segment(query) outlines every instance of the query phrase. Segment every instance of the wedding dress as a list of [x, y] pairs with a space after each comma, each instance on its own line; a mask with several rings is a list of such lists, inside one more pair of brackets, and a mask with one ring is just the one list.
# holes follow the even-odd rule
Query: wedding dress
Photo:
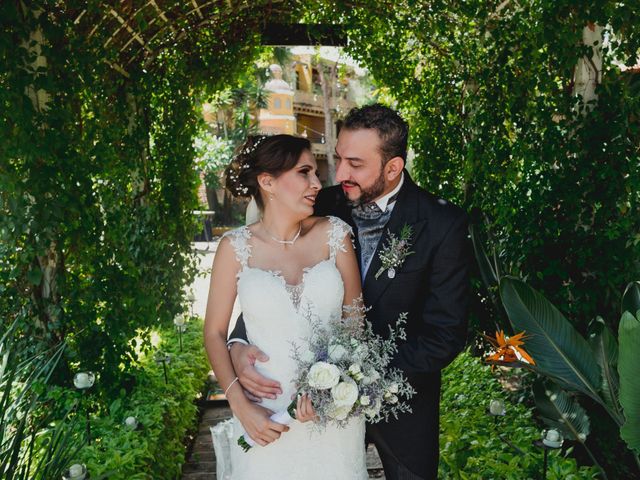
[[[296, 372], [296, 364], [292, 358], [293, 345], [303, 349], [311, 333], [310, 313], [315, 321], [328, 322], [330, 318], [341, 315], [344, 292], [343, 282], [335, 262], [336, 256], [342, 248], [342, 243], [350, 228], [346, 223], [335, 217], [329, 217], [328, 232], [329, 257], [304, 270], [300, 285], [288, 285], [280, 272], [250, 267], [251, 249], [250, 241], [251, 233], [247, 226], [227, 232], [241, 268], [237, 276], [237, 289], [249, 342], [258, 346], [269, 356], [269, 362], [256, 362], [256, 368], [262, 375], [280, 382], [284, 392], [275, 399], [263, 399], [262, 405], [276, 412], [286, 409], [296, 389], [292, 382]], [[243, 432], [242, 424], [235, 418], [231, 421], [230, 442], [230, 478], [234, 480], [343, 480], [366, 480], [368, 476], [366, 468], [364, 436], [365, 426], [364, 420], [352, 420], [345, 429], [330, 425], [325, 430], [317, 431], [312, 422], [302, 423], [295, 421], [290, 424], [290, 429], [274, 442], [264, 447], [257, 445], [245, 452], [235, 443]]]

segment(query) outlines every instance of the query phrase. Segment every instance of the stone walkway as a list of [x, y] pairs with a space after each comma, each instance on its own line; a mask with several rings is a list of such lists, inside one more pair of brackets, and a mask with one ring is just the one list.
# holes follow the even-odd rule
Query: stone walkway
[[[216, 465], [214, 452], [209, 427], [225, 420], [230, 417], [231, 412], [226, 402], [216, 402], [217, 405], [209, 406], [204, 408], [202, 416], [195, 441], [189, 457], [186, 463], [183, 467], [183, 473], [182, 480], [209, 480], [216, 479]], [[380, 479], [384, 480], [384, 476], [379, 458], [374, 446], [370, 444], [367, 454], [367, 466], [370, 479]]]
[[[201, 417], [196, 437], [190, 451], [187, 461], [183, 467], [183, 480], [209, 480], [216, 479], [216, 467], [214, 451], [209, 428], [214, 425], [229, 418], [232, 415], [227, 403], [223, 401], [217, 402], [204, 402], [201, 408]], [[204, 242], [197, 242], [192, 245], [199, 256], [199, 274], [196, 278], [191, 288], [195, 296], [195, 301], [193, 307], [194, 314], [203, 317], [205, 313], [209, 284], [210, 271], [218, 241], [208, 243]], [[370, 479], [384, 479], [381, 463], [374, 446], [370, 445], [367, 454], [367, 465]], [[237, 301], [232, 314], [232, 325], [239, 314], [239, 307]]]

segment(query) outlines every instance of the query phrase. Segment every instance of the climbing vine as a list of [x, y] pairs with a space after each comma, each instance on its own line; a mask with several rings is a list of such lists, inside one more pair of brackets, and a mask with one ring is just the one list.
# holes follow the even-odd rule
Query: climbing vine
[[[426, 188], [458, 203], [472, 213], [474, 223], [482, 229], [499, 258], [505, 273], [525, 275], [560, 307], [583, 332], [595, 315], [603, 315], [615, 328], [621, 292], [628, 281], [640, 277], [640, 163], [640, 75], [624, 68], [639, 64], [640, 29], [633, 19], [640, 11], [640, 2], [597, 1], [593, 2], [535, 0], [524, 2], [507, 1], [497, 2], [394, 2], [393, 8], [383, 2], [365, 2], [340, 8], [343, 2], [318, 6], [310, 16], [316, 20], [345, 24], [350, 40], [348, 50], [368, 67], [379, 83], [386, 86], [411, 124], [411, 144], [416, 153], [413, 174]], [[603, 43], [601, 76], [595, 91], [597, 99], [588, 104], [581, 103], [576, 78], [579, 62], [589, 63]], [[594, 49], [581, 41], [584, 28], [604, 26], [601, 43]]]

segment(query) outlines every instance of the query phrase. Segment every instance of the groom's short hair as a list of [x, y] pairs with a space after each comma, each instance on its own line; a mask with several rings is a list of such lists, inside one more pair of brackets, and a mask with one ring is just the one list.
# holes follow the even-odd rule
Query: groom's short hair
[[396, 157], [400, 157], [406, 162], [407, 153], [408, 131], [408, 124], [396, 111], [379, 103], [375, 103], [361, 107], [357, 107], [350, 110], [343, 122], [342, 128], [349, 130], [368, 129], [375, 129], [381, 139], [381, 151], [383, 158], [383, 165], [392, 158]]

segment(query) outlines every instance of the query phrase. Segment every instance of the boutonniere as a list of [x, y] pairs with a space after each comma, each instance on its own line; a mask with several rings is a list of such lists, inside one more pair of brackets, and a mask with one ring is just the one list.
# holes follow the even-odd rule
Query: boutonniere
[[389, 231], [389, 236], [384, 247], [380, 251], [379, 255], [382, 265], [375, 275], [375, 279], [378, 279], [381, 274], [386, 270], [389, 278], [392, 279], [396, 276], [396, 269], [401, 266], [409, 255], [416, 252], [410, 251], [410, 241], [413, 234], [412, 227], [406, 224], [401, 229], [399, 237]]

